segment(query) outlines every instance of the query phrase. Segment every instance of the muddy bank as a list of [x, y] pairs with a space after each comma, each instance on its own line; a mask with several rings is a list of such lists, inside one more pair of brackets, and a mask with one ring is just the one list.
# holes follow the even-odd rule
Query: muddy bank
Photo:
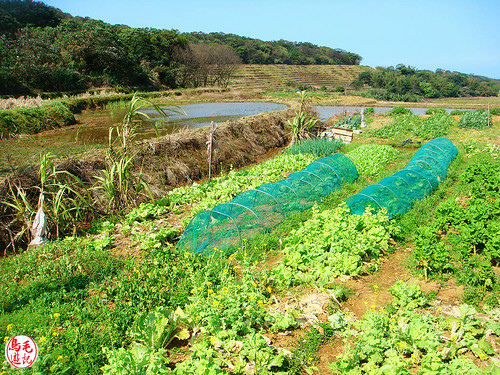
[[[207, 147], [206, 143], [210, 128], [200, 128], [191, 130], [184, 130], [158, 139], [143, 141], [136, 146], [136, 153], [131, 173], [137, 175], [141, 174], [155, 198], [162, 198], [170, 189], [208, 177]], [[216, 134], [218, 149], [213, 155], [212, 175], [216, 175], [222, 170], [228, 170], [232, 167], [240, 168], [262, 159], [271, 150], [286, 146], [292, 137], [286, 121], [294, 116], [293, 110], [288, 109], [243, 118], [219, 125]], [[105, 165], [105, 150], [96, 150], [91, 154], [87, 154], [79, 159], [66, 159], [57, 164], [57, 170], [69, 172], [80, 179], [95, 198], [95, 202], [93, 215], [101, 216], [106, 214], [106, 207], [98, 204], [104, 201], [95, 195], [99, 192], [89, 189], [94, 185], [97, 176], [102, 176]], [[40, 189], [39, 167], [35, 165], [20, 169], [5, 179], [0, 186], [0, 202], [13, 202], [13, 194], [21, 190], [32, 207], [36, 207]], [[14, 240], [21, 247], [30, 242], [30, 236], [28, 231], [16, 238], [26, 224], [26, 217], [10, 205], [2, 203], [0, 207], [0, 254]], [[80, 221], [85, 222], [87, 218], [82, 217]], [[146, 197], [139, 197], [138, 202]]]
[[[166, 136], [159, 140], [149, 140], [142, 143], [140, 151], [136, 159], [136, 166], [142, 168], [143, 172], [151, 178], [150, 182], [166, 190], [204, 178], [208, 175], [207, 146], [206, 144], [209, 132], [209, 127], [180, 132], [170, 136]], [[242, 167], [252, 163], [271, 149], [286, 146], [290, 140], [290, 133], [286, 121], [293, 116], [293, 112], [288, 110], [246, 117], [236, 121], [230, 121], [218, 126], [216, 133], [217, 149], [213, 154], [212, 173], [218, 173], [222, 170], [227, 170], [232, 166], [236, 168]]]

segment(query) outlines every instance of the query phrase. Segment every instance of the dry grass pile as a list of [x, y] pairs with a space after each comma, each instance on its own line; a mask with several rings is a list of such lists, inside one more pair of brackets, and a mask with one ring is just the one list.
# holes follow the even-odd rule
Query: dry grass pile
[[[163, 138], [157, 141], [147, 141], [142, 144], [143, 149], [138, 154], [136, 160], [137, 170], [141, 169], [144, 174], [149, 177], [149, 183], [167, 190], [177, 186], [199, 180], [208, 175], [207, 147], [208, 127], [193, 130], [180, 132]], [[259, 156], [265, 154], [271, 149], [285, 146], [290, 140], [290, 134], [285, 121], [293, 116], [293, 112], [289, 110], [246, 117], [236, 121], [230, 121], [219, 126], [216, 133], [218, 149], [213, 156], [212, 173], [218, 173], [223, 169], [228, 170], [231, 166], [238, 168], [255, 162]]]

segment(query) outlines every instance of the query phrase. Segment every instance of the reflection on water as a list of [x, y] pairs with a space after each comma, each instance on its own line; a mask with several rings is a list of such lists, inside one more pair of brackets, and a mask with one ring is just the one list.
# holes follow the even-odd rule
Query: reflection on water
[[[231, 102], [227, 103], [206, 103], [183, 105], [179, 108], [167, 106], [160, 107], [170, 114], [167, 122], [155, 109], [142, 109], [152, 120], [143, 119], [137, 130], [137, 139], [147, 139], [168, 134], [183, 128], [198, 128], [210, 125], [211, 122], [219, 123], [261, 113], [285, 109], [287, 105], [264, 102]], [[94, 111], [87, 115], [92, 118], [92, 124], [61, 129], [50, 134], [51, 138], [56, 137], [60, 140], [66, 140], [70, 142], [77, 142], [83, 144], [108, 144], [109, 128], [120, 123], [126, 112], [125, 108]]]
[[[313, 106], [314, 109], [322, 120], [326, 120], [334, 115], [338, 115], [344, 112], [358, 112], [367, 107], [347, 106]], [[413, 114], [418, 115], [424, 115], [428, 108], [413, 108], [407, 107]], [[381, 113], [385, 113], [393, 109], [393, 107], [373, 107], [375, 114]], [[456, 109], [450, 109], [444, 108], [449, 114]]]

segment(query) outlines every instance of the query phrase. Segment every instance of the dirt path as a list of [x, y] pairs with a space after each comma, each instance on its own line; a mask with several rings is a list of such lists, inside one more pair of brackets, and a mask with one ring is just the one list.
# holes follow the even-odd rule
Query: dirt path
[[[359, 320], [369, 309], [379, 310], [391, 302], [392, 296], [388, 290], [396, 281], [401, 280], [419, 285], [426, 294], [432, 291], [437, 291], [436, 306], [451, 306], [460, 304], [463, 290], [461, 286], [457, 286], [452, 280], [440, 283], [433, 281], [426, 281], [420, 278], [416, 278], [411, 276], [405, 266], [408, 258], [411, 253], [411, 248], [399, 249], [382, 260], [378, 271], [371, 274], [348, 280], [343, 284], [352, 289], [354, 293], [342, 306], [343, 310], [348, 311]], [[322, 345], [318, 352], [319, 363], [315, 364], [318, 368], [321, 375], [327, 374], [331, 374], [328, 364], [335, 361], [337, 356], [343, 353], [344, 348], [340, 339], [335, 337], [335, 339]]]

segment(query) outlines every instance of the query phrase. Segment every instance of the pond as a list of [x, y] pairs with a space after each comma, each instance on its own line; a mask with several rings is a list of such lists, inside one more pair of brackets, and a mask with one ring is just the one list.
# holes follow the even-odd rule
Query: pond
[[[168, 122], [157, 129], [154, 124], [164, 119], [155, 109], [143, 109], [142, 112], [147, 113], [151, 120], [144, 119], [138, 129], [137, 139], [147, 139], [171, 133], [179, 129], [188, 128], [198, 128], [208, 126], [211, 122], [220, 123], [231, 120], [236, 120], [242, 117], [289, 108], [285, 105], [267, 102], [225, 102], [221, 103], [205, 103], [181, 105], [180, 108], [169, 106], [160, 107], [169, 114]], [[118, 124], [125, 115], [126, 109], [122, 107], [111, 109], [92, 111], [77, 117], [84, 124], [58, 130], [50, 133], [50, 137], [82, 144], [108, 144], [109, 127]]]
[[[344, 111], [352, 113], [353, 112], [359, 112], [365, 107], [351, 106], [313, 106], [314, 109], [322, 120], [326, 120], [334, 115], [338, 115], [344, 112]], [[413, 108], [407, 107], [413, 114], [418, 115], [424, 115], [428, 108]], [[381, 113], [385, 113], [393, 109], [393, 107], [373, 107], [375, 114]], [[450, 113], [456, 109], [445, 108], [444, 110]]]

